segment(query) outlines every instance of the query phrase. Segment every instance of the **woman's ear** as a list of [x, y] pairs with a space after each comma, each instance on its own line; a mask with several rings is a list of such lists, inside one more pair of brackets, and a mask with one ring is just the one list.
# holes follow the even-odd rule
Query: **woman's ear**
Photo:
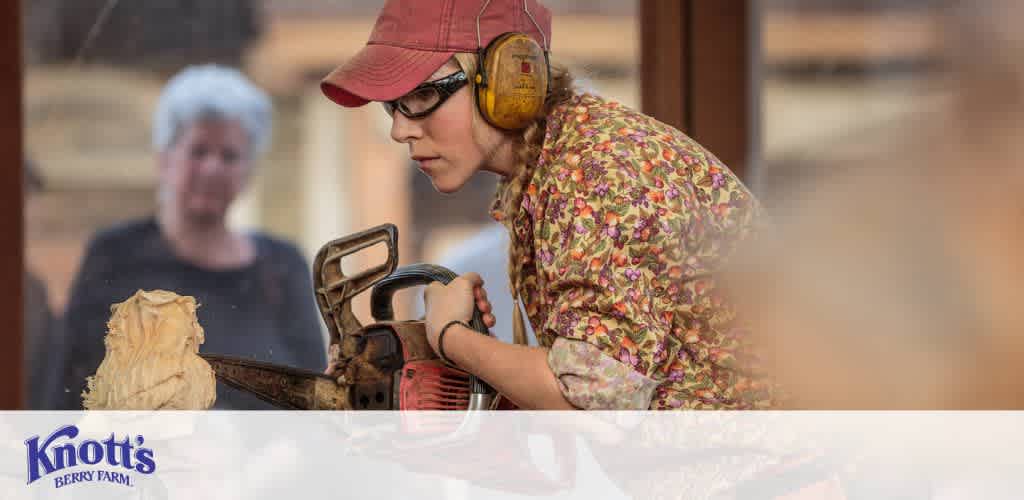
[[158, 172], [158, 174], [162, 174], [168, 168], [169, 162], [169, 153], [168, 149], [157, 153], [155, 158]]

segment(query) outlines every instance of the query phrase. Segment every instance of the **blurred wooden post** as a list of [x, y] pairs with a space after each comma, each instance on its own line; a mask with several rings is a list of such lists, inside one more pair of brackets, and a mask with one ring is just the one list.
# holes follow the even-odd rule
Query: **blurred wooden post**
[[685, 132], [689, 127], [690, 118], [686, 95], [689, 87], [688, 67], [685, 52], [690, 1], [686, 0], [640, 0], [639, 5], [640, 60], [641, 108], [646, 113]]
[[2, 73], [0, 77], [0, 162], [0, 209], [0, 231], [5, 247], [0, 260], [0, 282], [5, 284], [0, 290], [0, 318], [3, 318], [4, 330], [1, 334], [4, 340], [0, 355], [0, 410], [14, 410], [23, 408], [23, 355], [23, 315], [22, 298], [24, 236], [23, 231], [23, 209], [22, 180], [23, 162], [22, 139], [22, 62], [20, 1], [0, 2], [0, 17], [3, 28], [0, 37], [0, 56], [2, 60]]
[[757, 59], [752, 42], [753, 9], [749, 0], [640, 0], [639, 8], [641, 55], [641, 107], [644, 112], [685, 132], [710, 150], [742, 178], [747, 177], [758, 116], [752, 90], [754, 63]]

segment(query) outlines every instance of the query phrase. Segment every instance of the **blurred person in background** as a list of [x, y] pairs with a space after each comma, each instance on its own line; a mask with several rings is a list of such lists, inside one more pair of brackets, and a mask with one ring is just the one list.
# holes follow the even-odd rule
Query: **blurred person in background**
[[[153, 120], [153, 143], [158, 171], [157, 212], [153, 217], [127, 222], [98, 232], [89, 243], [79, 271], [73, 283], [64, 322], [64, 338], [69, 350], [65, 389], [68, 395], [65, 407], [78, 410], [86, 377], [94, 374], [104, 355], [104, 335], [113, 304], [123, 301], [139, 289], [164, 289], [195, 297], [200, 305], [198, 319], [205, 332], [204, 352], [242, 356], [321, 371], [326, 361], [326, 348], [312, 294], [311, 272], [304, 258], [294, 245], [257, 232], [239, 232], [226, 226], [227, 212], [248, 181], [259, 155], [267, 148], [270, 137], [272, 114], [270, 98], [236, 70], [212, 65], [188, 67], [170, 80], [161, 94]], [[216, 409], [270, 409], [269, 405], [251, 396], [218, 383]]]
[[[23, 359], [25, 407], [30, 410], [40, 410], [55, 409], [63, 374], [63, 350], [56, 337], [58, 330], [56, 319], [49, 303], [49, 296], [45, 283], [33, 272], [26, 268], [23, 278], [24, 314]], [[24, 190], [27, 203], [44, 188], [43, 180], [33, 160], [25, 159], [23, 167]]]
[[[379, 101], [393, 120], [391, 138], [404, 145], [440, 193], [457, 192], [476, 172], [488, 171], [501, 177], [492, 215], [506, 226], [511, 238], [509, 274], [514, 296], [521, 301], [541, 346], [510, 345], [472, 331], [466, 324], [476, 303], [490, 326], [495, 322], [480, 275], [468, 273], [446, 286], [434, 284], [425, 289], [427, 339], [442, 358], [480, 377], [524, 409], [723, 409], [764, 408], [773, 405], [772, 387], [757, 377], [745, 353], [753, 338], [717, 283], [714, 275], [736, 246], [754, 230], [759, 211], [756, 200], [731, 171], [713, 155], [683, 133], [616, 102], [575, 88], [566, 68], [547, 64], [552, 15], [535, 0], [473, 0], [441, 1], [391, 0], [384, 6], [366, 47], [325, 79], [321, 90], [337, 104], [352, 107]], [[505, 114], [500, 110], [482, 112], [490, 98], [474, 96], [499, 84], [536, 90], [536, 109]], [[492, 61], [501, 49], [501, 62], [481, 73], [484, 48]], [[511, 31], [524, 34], [515, 40], [501, 36]]]

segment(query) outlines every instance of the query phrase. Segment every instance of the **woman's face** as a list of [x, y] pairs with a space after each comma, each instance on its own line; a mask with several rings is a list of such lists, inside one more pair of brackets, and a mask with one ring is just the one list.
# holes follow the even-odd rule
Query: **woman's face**
[[200, 120], [185, 129], [174, 144], [160, 156], [160, 188], [163, 196], [172, 197], [172, 205], [188, 219], [206, 223], [223, 221], [230, 206], [244, 186], [250, 170], [249, 138], [241, 124], [234, 120], [214, 120]]
[[[490, 169], [489, 164], [503, 138], [501, 132], [485, 124], [482, 119], [474, 120], [475, 104], [471, 85], [465, 85], [457, 91], [437, 109], [427, 116], [419, 119], [410, 119], [395, 111], [390, 135], [396, 142], [408, 144], [410, 157], [416, 162], [420, 170], [429, 177], [437, 191], [449, 193], [459, 190], [479, 169]], [[461, 69], [453, 59], [447, 63], [430, 76], [426, 81], [432, 81], [451, 75]], [[481, 124], [474, 129], [474, 121]]]

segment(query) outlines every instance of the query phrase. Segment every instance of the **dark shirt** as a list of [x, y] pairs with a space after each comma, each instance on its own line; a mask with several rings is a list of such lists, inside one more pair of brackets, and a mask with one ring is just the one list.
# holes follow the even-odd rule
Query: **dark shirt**
[[[90, 242], [80, 270], [73, 284], [64, 321], [64, 335], [70, 348], [65, 378], [68, 409], [80, 409], [85, 378], [95, 373], [105, 353], [104, 339], [112, 305], [126, 300], [138, 290], [161, 289], [195, 297], [199, 304], [198, 319], [205, 332], [205, 342], [200, 348], [201, 352], [240, 356], [323, 372], [326, 364], [326, 345], [313, 297], [310, 268], [295, 246], [261, 234], [251, 234], [257, 254], [250, 264], [232, 270], [211, 270], [198, 267], [175, 256], [153, 217], [117, 226], [100, 232]], [[218, 381], [215, 409], [274, 409], [270, 405], [251, 395], [226, 386]]]
[[43, 410], [54, 409], [62, 381], [63, 371], [59, 369], [63, 363], [63, 351], [60, 347], [60, 342], [55, 337], [58, 332], [54, 315], [49, 307], [47, 290], [43, 282], [35, 275], [26, 271], [23, 278], [24, 318], [23, 342], [24, 356], [24, 398], [26, 410]]

